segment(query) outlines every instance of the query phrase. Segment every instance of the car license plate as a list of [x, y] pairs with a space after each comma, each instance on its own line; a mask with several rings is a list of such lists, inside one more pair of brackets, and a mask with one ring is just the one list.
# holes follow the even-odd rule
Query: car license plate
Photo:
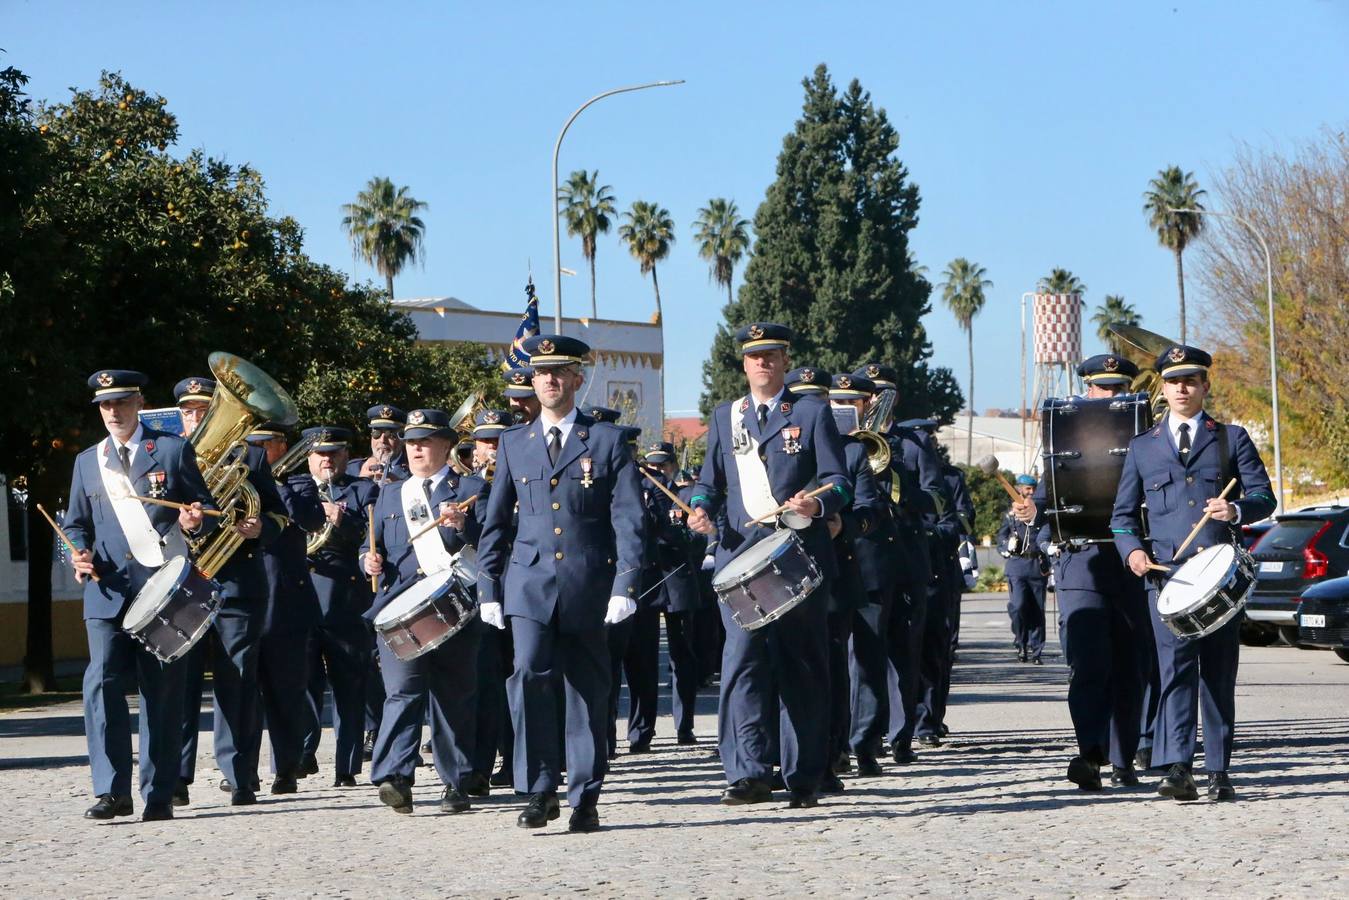
[[1260, 563], [1259, 570], [1262, 573], [1283, 573], [1285, 563], [1277, 561], [1264, 561]]
[[1300, 623], [1302, 627], [1311, 628], [1324, 628], [1326, 625], [1326, 619], [1325, 615], [1303, 614], [1300, 618]]

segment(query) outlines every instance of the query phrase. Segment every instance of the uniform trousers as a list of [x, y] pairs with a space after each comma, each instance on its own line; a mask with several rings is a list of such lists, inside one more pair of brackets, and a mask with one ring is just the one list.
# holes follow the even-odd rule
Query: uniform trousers
[[254, 732], [260, 725], [258, 671], [263, 613], [262, 603], [254, 600], [231, 598], [225, 600], [210, 630], [186, 656], [187, 676], [183, 707], [181, 756], [179, 780], [190, 785], [194, 779], [199, 731], [199, 712], [202, 698], [205, 666], [208, 652], [212, 662], [214, 709], [213, 748], [217, 766], [230, 785], [236, 789], [251, 789], [257, 781]]
[[[261, 710], [272, 749], [271, 770], [274, 776], [296, 777], [302, 760], [309, 715], [309, 700], [307, 696], [310, 628], [290, 628], [261, 635], [259, 648], [258, 679], [261, 695]], [[251, 751], [253, 771], [258, 771], [263, 722], [252, 730], [253, 744]]]
[[1037, 574], [1028, 576], [1009, 576], [1009, 610], [1015, 644], [1032, 658], [1040, 658], [1045, 642], [1045, 611], [1047, 579]]
[[892, 603], [892, 590], [868, 591], [867, 602], [853, 612], [849, 651], [850, 716], [851, 722], [848, 744], [857, 755], [875, 756], [884, 737], [890, 712], [886, 642]]
[[365, 722], [366, 683], [371, 671], [369, 663], [372, 641], [383, 644], [382, 639], [373, 637], [369, 626], [358, 617], [352, 616], [346, 621], [333, 617], [313, 630], [309, 646], [308, 713], [306, 717], [305, 754], [313, 755], [321, 741], [324, 692], [328, 686], [332, 692], [332, 722], [335, 746], [335, 771], [337, 776], [356, 776], [363, 768], [363, 729]]

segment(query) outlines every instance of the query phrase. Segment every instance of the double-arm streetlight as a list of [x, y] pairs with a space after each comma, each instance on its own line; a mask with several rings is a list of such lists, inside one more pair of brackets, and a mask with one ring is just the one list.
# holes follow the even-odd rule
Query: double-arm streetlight
[[561, 292], [560, 238], [558, 200], [558, 163], [561, 144], [569, 128], [582, 111], [599, 100], [617, 94], [664, 86], [671, 86], [685, 83], [681, 80], [669, 80], [612, 89], [601, 93], [591, 98], [581, 105], [568, 119], [562, 128], [556, 141], [552, 160], [552, 191], [551, 198], [553, 226], [554, 280], [555, 312], [555, 333], [562, 333]]
[[1208, 215], [1231, 219], [1245, 227], [1256, 239], [1262, 248], [1265, 257], [1267, 276], [1267, 306], [1269, 341], [1269, 349], [1275, 471], [1278, 495], [1278, 509], [1283, 510], [1285, 501], [1281, 447], [1280, 414], [1278, 389], [1272, 263], [1269, 247], [1263, 236], [1251, 222], [1235, 214], [1197, 208], [1169, 208], [1168, 212]]

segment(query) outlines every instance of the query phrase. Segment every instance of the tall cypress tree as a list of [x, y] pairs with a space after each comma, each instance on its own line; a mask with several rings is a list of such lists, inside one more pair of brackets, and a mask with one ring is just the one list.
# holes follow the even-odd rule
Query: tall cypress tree
[[898, 370], [898, 417], [934, 415], [948, 421], [964, 402], [948, 370], [928, 368], [931, 347], [920, 318], [930, 310], [931, 284], [913, 267], [907, 235], [917, 223], [919, 193], [896, 154], [900, 137], [856, 79], [840, 95], [822, 63], [803, 84], [806, 93], [801, 117], [785, 139], [777, 162], [776, 175], [754, 217], [755, 244], [737, 300], [727, 304], [704, 370], [703, 414], [717, 403], [744, 394], [745, 382], [732, 331], [741, 324], [757, 320], [781, 322], [795, 329], [797, 336], [791, 352], [794, 365], [812, 364], [831, 371], [848, 371], [869, 360], [882, 360]]

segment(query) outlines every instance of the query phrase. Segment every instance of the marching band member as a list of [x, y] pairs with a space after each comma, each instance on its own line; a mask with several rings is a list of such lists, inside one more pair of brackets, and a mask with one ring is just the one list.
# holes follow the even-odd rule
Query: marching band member
[[369, 425], [371, 454], [367, 457], [350, 459], [346, 466], [346, 475], [365, 478], [381, 483], [393, 480], [402, 480], [409, 476], [406, 454], [400, 432], [404, 426], [406, 415], [403, 410], [388, 404], [375, 404], [366, 412]]
[[[487, 507], [480, 550], [478, 592], [483, 620], [503, 629], [509, 615], [514, 639], [514, 671], [508, 683], [516, 744], [514, 756], [516, 790], [530, 792], [530, 801], [517, 820], [520, 827], [539, 828], [560, 815], [556, 792], [563, 766], [556, 738], [559, 723], [565, 715], [565, 763], [572, 831], [593, 831], [599, 827], [597, 803], [606, 768], [606, 719], [610, 680], [605, 624], [618, 624], [636, 611], [644, 526], [637, 472], [620, 430], [579, 413], [574, 398], [583, 381], [582, 362], [590, 347], [581, 341], [560, 335], [536, 335], [523, 342], [534, 369], [533, 382], [542, 410], [535, 422], [505, 430], [499, 443], [496, 477]], [[560, 676], [565, 688], [565, 702], [560, 705], [553, 685]], [[511, 520], [518, 500], [518, 526]]]
[[[273, 782], [269, 791], [275, 795], [297, 792], [304, 751], [305, 724], [308, 713], [308, 645], [320, 618], [319, 601], [310, 576], [305, 553], [306, 532], [318, 531], [326, 519], [314, 482], [305, 475], [278, 482], [278, 491], [290, 520], [275, 541], [263, 550], [263, 563], [269, 585], [259, 647], [258, 680], [261, 691], [262, 711], [272, 749]], [[263, 448], [269, 467], [277, 463], [288, 450], [288, 440], [283, 427], [275, 423], [263, 423], [246, 436], [249, 443]], [[257, 767], [261, 744], [261, 727], [254, 729], [253, 766]]]
[[[1153, 559], [1172, 567], [1217, 542], [1239, 542], [1238, 522], [1261, 520], [1276, 509], [1267, 472], [1255, 446], [1244, 427], [1219, 423], [1202, 410], [1210, 388], [1210, 354], [1190, 346], [1172, 345], [1155, 361], [1168, 411], [1160, 423], [1131, 440], [1113, 510], [1111, 525], [1119, 552], [1134, 575], [1147, 576]], [[1181, 801], [1199, 798], [1192, 771], [1197, 733], [1196, 710], [1202, 705], [1208, 797], [1221, 802], [1236, 799], [1228, 776], [1235, 723], [1235, 690], [1239, 653], [1239, 615], [1211, 634], [1195, 639], [1179, 638], [1162, 622], [1156, 607], [1161, 585], [1149, 578], [1149, 605], [1159, 668], [1160, 689], [1152, 759], [1153, 767], [1169, 770], [1158, 786], [1159, 795]], [[1205, 512], [1212, 516], [1182, 559], [1173, 556]], [[1219, 499], [1226, 481], [1236, 478], [1238, 500]], [[1149, 538], [1142, 538], [1141, 508], [1147, 500]]]
[[[819, 402], [794, 403], [784, 386], [792, 330], [782, 325], [754, 322], [736, 331], [750, 392], [738, 401], [719, 404], [709, 422], [707, 451], [688, 527], [708, 536], [717, 530], [712, 518], [724, 509], [725, 519], [717, 551], [718, 569], [774, 529], [745, 523], [784, 502], [805, 544], [827, 579], [818, 590], [780, 618], [752, 632], [738, 626], [723, 607], [727, 635], [723, 656], [719, 720], [720, 754], [728, 784], [721, 801], [729, 805], [770, 801], [775, 748], [779, 752], [783, 779], [790, 792], [792, 809], [817, 806], [817, 791], [829, 765], [828, 702], [829, 652], [827, 620], [829, 583], [836, 571], [826, 520], [852, 497], [844, 453], [831, 413]], [[817, 497], [807, 497], [807, 486], [815, 482], [833, 488]], [[768, 672], [777, 673], [776, 692]], [[778, 741], [768, 732], [777, 728]]]
[[[1086, 791], [1101, 789], [1101, 766], [1112, 765], [1111, 784], [1130, 787], [1139, 784], [1134, 762], [1139, 743], [1145, 677], [1153, 651], [1144, 581], [1126, 568], [1113, 541], [1089, 541], [1051, 545], [1059, 618], [1059, 637], [1070, 672], [1067, 700], [1079, 750], [1066, 769], [1068, 779]], [[1087, 399], [1109, 398], [1126, 391], [1140, 371], [1133, 362], [1107, 353], [1087, 358], [1076, 370], [1085, 383]], [[1036, 489], [1033, 502], [1013, 508], [1019, 520], [1040, 525], [1040, 542], [1048, 544], [1051, 530], [1044, 510], [1048, 503], [1044, 480]]]
[[351, 432], [344, 428], [327, 425], [305, 429], [304, 436], [314, 438], [307, 459], [307, 471], [293, 479], [312, 485], [319, 495], [323, 513], [323, 525], [307, 538], [308, 569], [318, 598], [320, 616], [307, 649], [309, 665], [305, 772], [309, 771], [321, 737], [325, 687], [331, 687], [333, 732], [335, 745], [335, 787], [354, 787], [363, 762], [363, 733], [366, 722], [367, 678], [377, 677], [370, 664], [373, 635], [363, 617], [371, 602], [369, 583], [358, 565], [357, 552], [368, 532], [370, 506], [377, 502], [381, 488], [369, 479], [352, 476], [348, 460]]
[[529, 367], [516, 367], [504, 371], [501, 376], [507, 386], [502, 390], [517, 424], [529, 424], [539, 416], [540, 405], [532, 384], [533, 370]]
[[[1006, 562], [1005, 573], [1009, 586], [1008, 611], [1019, 661], [1041, 665], [1045, 636], [1045, 600], [1048, 578], [1048, 562], [1039, 545], [1038, 530], [1018, 519], [1016, 506], [1004, 516], [995, 540]], [[1037, 482], [1033, 476], [1022, 474], [1015, 478], [1015, 488], [1026, 502], [1034, 494]]]
[[[398, 813], [411, 813], [420, 732], [430, 700], [432, 760], [445, 787], [439, 807], [446, 813], [459, 813], [470, 809], [469, 795], [486, 796], [489, 790], [486, 776], [473, 771], [478, 694], [479, 630], [466, 626], [436, 648], [411, 660], [399, 659], [381, 638], [377, 641], [386, 700], [372, 760], [371, 781], [379, 787], [379, 799]], [[366, 618], [373, 622], [379, 613], [401, 590], [426, 575], [443, 572], [452, 566], [454, 554], [477, 543], [481, 528], [479, 516], [466, 505], [471, 498], [485, 499], [486, 483], [476, 476], [457, 474], [447, 462], [456, 440], [445, 412], [433, 408], [410, 411], [403, 434], [411, 477], [384, 487], [376, 504], [373, 547], [368, 539], [360, 546], [366, 574], [379, 577], [379, 590]], [[439, 526], [413, 539], [422, 528], [434, 520]]]
[[[248, 468], [247, 479], [257, 493], [260, 503], [259, 516], [240, 518], [233, 527], [246, 539], [214, 577], [221, 587], [222, 604], [206, 638], [198, 642], [187, 655], [188, 677], [184, 708], [182, 753], [178, 786], [174, 793], [174, 805], [186, 805], [190, 800], [188, 788], [194, 779], [205, 662], [208, 651], [212, 658], [214, 723], [213, 755], [224, 778], [219, 787], [231, 794], [231, 806], [256, 804], [257, 762], [252, 751], [258, 741], [253, 732], [260, 726], [258, 672], [260, 637], [267, 604], [268, 584], [261, 552], [279, 536], [288, 519], [263, 449], [251, 445], [239, 455]], [[189, 437], [203, 420], [217, 385], [213, 380], [192, 376], [179, 382], [174, 390], [186, 433]]]
[[[91, 658], [83, 679], [84, 724], [96, 803], [83, 816], [99, 821], [132, 814], [132, 740], [124, 683], [133, 676], [139, 689], [139, 751], [143, 822], [173, 818], [171, 802], [178, 776], [187, 665], [182, 659], [165, 665], [120, 627], [127, 608], [150, 576], [172, 556], [188, 553], [183, 534], [206, 535], [216, 527], [214, 519], [203, 517], [202, 509], [214, 508], [214, 501], [201, 475], [191, 443], [182, 438], [142, 426], [136, 413], [145, 406], [142, 391], [148, 380], [144, 373], [106, 368], [88, 378], [108, 437], [76, 456], [63, 528], [72, 545], [70, 558], [77, 580], [83, 583], [83, 613]], [[135, 494], [190, 504], [179, 512], [129, 499]]]
[[[876, 750], [885, 735], [889, 711], [886, 642], [896, 577], [896, 533], [890, 499], [891, 469], [875, 475], [869, 465], [865, 448], [856, 438], [844, 437], [848, 466], [856, 484], [853, 551], [858, 565], [861, 592], [853, 614], [846, 666], [851, 688], [849, 701], [851, 726], [838, 749], [845, 755], [850, 746], [857, 757], [857, 773], [867, 778], [881, 773]], [[858, 374], [834, 377], [829, 397], [831, 405], [854, 408], [860, 424], [869, 398], [877, 391], [875, 382]]]
[[[636, 611], [632, 617], [605, 626], [610, 658], [610, 687], [606, 742], [608, 760], [616, 759], [618, 745], [617, 722], [622, 683], [626, 676], [629, 696], [628, 727], [629, 754], [648, 753], [655, 732], [658, 685], [658, 659], [649, 658], [650, 643], [644, 636], [635, 650], [630, 651], [633, 635], [640, 618], [645, 632], [653, 619], [657, 628], [656, 652], [658, 657], [659, 614], [650, 610], [643, 616], [644, 597], [639, 593]], [[653, 497], [657, 491], [643, 478], [639, 483], [643, 522], [643, 543], [639, 584], [644, 589], [649, 579], [648, 574], [657, 563], [657, 526]], [[642, 430], [638, 427], [617, 425], [633, 459], [639, 466], [637, 445]], [[605, 407], [590, 407], [588, 413], [596, 422], [616, 424], [620, 411]]]

